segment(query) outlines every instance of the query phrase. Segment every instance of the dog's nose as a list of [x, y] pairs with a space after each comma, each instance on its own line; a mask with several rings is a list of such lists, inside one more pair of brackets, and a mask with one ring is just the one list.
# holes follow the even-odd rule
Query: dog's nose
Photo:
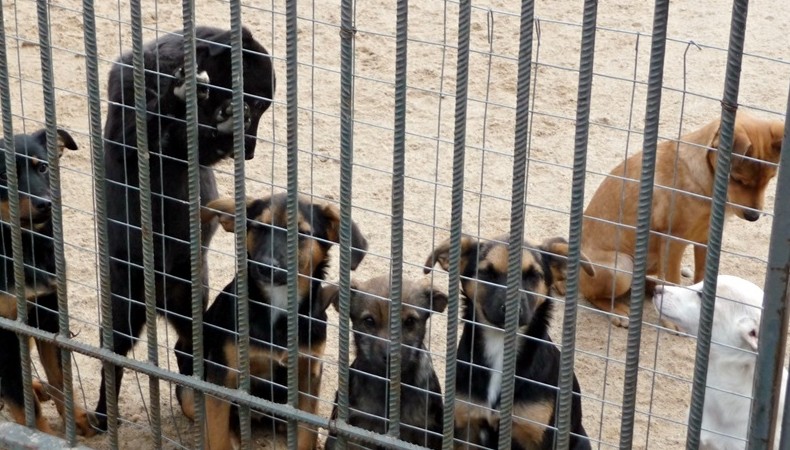
[[744, 211], [743, 215], [745, 220], [752, 222], [756, 221], [760, 218], [761, 214], [759, 211], [751, 210], [744, 210]]
[[38, 198], [34, 198], [31, 202], [34, 208], [37, 213], [47, 213], [51, 211], [52, 205], [49, 199]]
[[654, 296], [659, 296], [663, 294], [664, 286], [662, 285], [656, 285], [654, 289]]

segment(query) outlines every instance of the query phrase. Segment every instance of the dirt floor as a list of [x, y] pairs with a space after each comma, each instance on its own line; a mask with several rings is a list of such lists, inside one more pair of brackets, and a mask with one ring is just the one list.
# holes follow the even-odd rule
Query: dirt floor
[[[449, 236], [458, 7], [455, 2], [421, 1], [410, 5], [407, 116], [407, 167], [404, 241], [405, 277], [422, 278], [421, 266], [434, 246]], [[519, 2], [494, 0], [473, 3], [464, 211], [464, 232], [490, 238], [509, 230], [511, 180], [518, 53]], [[526, 235], [534, 239], [568, 235], [582, 2], [538, 1], [539, 31], [533, 52], [533, 108], [526, 218]], [[354, 218], [369, 239], [371, 252], [354, 276], [363, 279], [384, 273], [389, 269], [395, 17], [394, 1], [357, 0], [355, 18], [354, 163]], [[81, 0], [52, 0], [50, 4], [58, 122], [74, 136], [81, 148], [62, 159], [71, 327], [80, 341], [99, 345], [93, 193]], [[604, 173], [641, 147], [653, 6], [648, 2], [617, 0], [599, 4], [586, 196], [589, 200]], [[339, 125], [340, 10], [338, 0], [299, 3], [299, 186], [303, 193], [334, 202], [339, 198]], [[732, 2], [705, 0], [696, 2], [671, 1], [660, 130], [663, 139], [700, 126], [719, 116]], [[694, 341], [655, 330], [656, 316], [649, 303], [642, 337], [634, 447], [671, 449], [683, 446], [694, 354]], [[627, 330], [612, 327], [608, 319], [584, 304], [578, 316], [576, 369], [584, 394], [584, 424], [591, 437], [606, 447], [618, 446]], [[782, 118], [790, 79], [790, 3], [783, 0], [751, 1], [739, 101], [762, 117]], [[244, 1], [243, 22], [275, 56], [278, 81], [276, 103], [261, 120], [256, 158], [246, 165], [248, 195], [261, 196], [285, 186], [286, 100], [284, 2]], [[15, 129], [36, 130], [44, 118], [35, 1], [3, 0]], [[772, 218], [768, 216], [753, 224], [731, 218], [725, 231], [721, 271], [763, 283]], [[102, 96], [111, 61], [123, 50], [131, 48], [130, 1], [96, 2]], [[127, 372], [120, 399], [122, 448], [148, 448], [151, 444], [148, 420], [148, 378]], [[162, 383], [162, 429], [168, 447], [191, 446], [194, 427], [182, 416], [170, 384]], [[143, 0], [146, 39], [181, 28], [181, 3], [174, 0]], [[233, 277], [232, 235], [220, 232], [213, 242], [210, 260], [212, 290], [220, 289]], [[78, 355], [74, 357], [80, 396], [92, 410], [98, 395], [100, 363]], [[332, 316], [321, 413], [328, 416], [336, 386], [337, 316]], [[229, 25], [229, 5], [222, 1], [196, 0], [198, 24]], [[443, 379], [446, 317], [434, 316], [429, 343], [439, 375]], [[159, 321], [160, 360], [175, 370], [171, 349], [175, 338]], [[232, 163], [218, 167], [220, 192], [232, 195]], [[559, 300], [553, 330], [555, 342], [561, 339], [562, 304]], [[100, 436], [80, 441], [94, 448], [107, 448], [107, 437]], [[256, 432], [255, 445], [273, 447], [270, 433]], [[766, 212], [774, 210], [773, 182], [767, 195]], [[447, 278], [440, 273], [433, 280], [440, 289], [447, 290]], [[134, 357], [146, 359], [145, 345], [138, 345]], [[45, 410], [52, 423], [59, 422], [53, 406]], [[336, 279], [336, 252], [329, 278]]]

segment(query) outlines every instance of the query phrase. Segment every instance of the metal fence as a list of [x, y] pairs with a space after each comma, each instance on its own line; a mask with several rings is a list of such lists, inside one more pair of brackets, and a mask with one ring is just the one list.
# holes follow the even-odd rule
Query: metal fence
[[[206, 445], [206, 397], [223, 399], [237, 405], [242, 448], [296, 446], [300, 426], [317, 428], [322, 443], [328, 433], [390, 448], [411, 448], [399, 439], [403, 283], [421, 278], [426, 256], [445, 239], [450, 240], [448, 269], [426, 277], [433, 287], [448, 294], [447, 311], [433, 314], [425, 342], [443, 392], [442, 448], [454, 446], [458, 337], [462, 323], [462, 238], [508, 235], [507, 311], [515, 311], [520, 297], [523, 236], [536, 240], [562, 235], [569, 241], [566, 296], [547, 297], [556, 307], [550, 333], [561, 350], [553, 448], [567, 448], [570, 439], [573, 373], [580, 379], [585, 425], [594, 448], [699, 448], [718, 273], [738, 275], [765, 287], [748, 446], [752, 449], [772, 448], [785, 352], [790, 244], [790, 144], [784, 140], [776, 183], [769, 186], [763, 220], [753, 224], [734, 219], [724, 228], [736, 109], [782, 120], [789, 114], [790, 65], [786, 45], [745, 47], [747, 32], [783, 20], [784, 3], [764, 2], [747, 28], [747, 0], [735, 0], [731, 14], [708, 17], [719, 34], [696, 33], [694, 16], [665, 0], [627, 7], [625, 12], [604, 11], [592, 0], [563, 9], [538, 2], [384, 2], [230, 2], [142, 0], [115, 3], [21, 0], [0, 6], [0, 95], [4, 137], [47, 128], [59, 332], [53, 333], [28, 325], [28, 301], [22, 285], [5, 294], [16, 299], [17, 318], [0, 317], [0, 328], [57, 345], [63, 362], [63, 427], [53, 427], [68, 443], [97, 448], [199, 448]], [[213, 167], [221, 195], [234, 198], [236, 218], [247, 218], [246, 200], [287, 191], [288, 307], [287, 400], [280, 404], [250, 395], [250, 326], [247, 220], [236, 220], [231, 234], [218, 232], [209, 248], [201, 249], [201, 198], [198, 111], [197, 24], [230, 29], [233, 154]], [[657, 145], [720, 117], [721, 125], [699, 333], [694, 340], [663, 330], [645, 295]], [[152, 209], [151, 148], [147, 148], [144, 43], [174, 33], [184, 35], [185, 116], [188, 164], [187, 209], [194, 375], [180, 375], [173, 348], [178, 335], [158, 313], [155, 218], [169, 213]], [[107, 205], [120, 201], [106, 193], [104, 124], [108, 114], [107, 73], [118, 56], [131, 50], [136, 99], [127, 103], [136, 118], [139, 183], [146, 334], [127, 356], [114, 353], [111, 244], [119, 239], [108, 232]], [[608, 316], [581, 299], [579, 283], [584, 206], [611, 168], [643, 149], [628, 329], [612, 326]], [[299, 197], [338, 207], [340, 228], [325, 284], [339, 287], [337, 314], [330, 312], [318, 413], [300, 410], [297, 290], [299, 241], [298, 204]], [[354, 355], [350, 321], [352, 281], [389, 275], [391, 341], [387, 363], [390, 425], [385, 435], [348, 424], [350, 364]], [[236, 275], [238, 390], [204, 381], [204, 293], [211, 302]], [[269, 50], [277, 79], [276, 96], [258, 125], [256, 157], [245, 161], [242, 24]], [[511, 448], [519, 316], [510, 313], [505, 320], [497, 448]], [[21, 150], [6, 140], [7, 199], [1, 232], [12, 234], [13, 250], [4, 253], [18, 280], [24, 278], [23, 228], [16, 161]], [[27, 338], [19, 339], [27, 426], [36, 426], [34, 378], [45, 378]], [[95, 409], [102, 372], [107, 382], [107, 434], [79, 438], [74, 415]], [[370, 243], [366, 258], [352, 276], [352, 220]], [[196, 390], [194, 422], [186, 420], [176, 399], [176, 385]], [[58, 158], [57, 128], [67, 129], [82, 150]], [[116, 402], [112, 379], [117, 366], [127, 374]], [[286, 426], [259, 423], [260, 413], [277, 416]], [[4, 446], [20, 445], [14, 432], [0, 436]], [[44, 403], [43, 416], [55, 424], [58, 412]], [[209, 264], [208, 285], [202, 280], [203, 257]], [[633, 19], [630, 30], [610, 26]]]

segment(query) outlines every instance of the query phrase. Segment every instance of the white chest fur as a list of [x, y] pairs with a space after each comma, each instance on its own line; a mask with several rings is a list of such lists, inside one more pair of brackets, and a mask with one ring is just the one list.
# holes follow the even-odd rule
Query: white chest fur
[[279, 285], [275, 286], [271, 285], [265, 285], [263, 289], [268, 297], [271, 306], [270, 315], [270, 323], [272, 327], [279, 318], [287, 313], [288, 301], [288, 285]]
[[504, 346], [504, 334], [501, 330], [487, 329], [483, 330], [484, 343], [485, 361], [486, 365], [491, 371], [488, 385], [487, 398], [489, 406], [493, 406], [498, 402], [501, 390]]

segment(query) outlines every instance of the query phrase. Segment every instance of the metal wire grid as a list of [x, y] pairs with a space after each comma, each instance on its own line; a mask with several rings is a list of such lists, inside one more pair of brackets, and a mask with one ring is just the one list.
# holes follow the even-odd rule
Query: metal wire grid
[[[284, 144], [272, 142], [272, 176], [270, 180], [256, 179], [254, 176], [245, 176], [244, 165], [238, 157], [232, 173], [223, 167], [217, 171], [222, 174], [234, 176], [234, 196], [237, 198], [237, 214], [244, 214], [244, 208], [238, 207], [244, 203], [245, 179], [254, 186], [287, 187], [275, 182], [275, 153], [285, 145], [288, 163], [287, 189], [289, 193], [289, 205], [294, 208], [294, 201], [300, 188], [306, 193], [321, 198], [324, 194], [315, 186], [312, 175], [317, 158], [319, 161], [334, 160], [332, 154], [327, 155], [315, 150], [318, 141], [314, 126], [319, 119], [339, 119], [343, 127], [340, 134], [340, 202], [343, 226], [341, 235], [339, 269], [340, 293], [340, 408], [341, 419], [348, 405], [344, 387], [347, 385], [347, 366], [350, 351], [348, 319], [349, 292], [350, 293], [350, 219], [352, 214], [352, 204], [355, 217], [358, 213], [370, 218], [371, 215], [379, 215], [391, 218], [391, 260], [388, 252], [375, 251], [370, 256], [386, 260], [385, 265], [390, 265], [393, 275], [393, 299], [397, 299], [398, 273], [401, 269], [398, 259], [401, 259], [405, 238], [398, 238], [400, 228], [410, 225], [426, 226], [436, 231], [437, 236], [446, 236], [449, 230], [450, 237], [456, 243], [452, 252], [448, 287], [450, 302], [447, 315], [447, 337], [448, 342], [444, 363], [445, 363], [445, 379], [446, 410], [445, 414], [445, 446], [449, 445], [451, 436], [455, 360], [454, 345], [457, 337], [458, 281], [458, 253], [456, 251], [465, 219], [469, 217], [468, 208], [464, 211], [464, 204], [468, 204], [470, 195], [478, 201], [477, 229], [480, 236], [483, 230], [481, 214], [487, 209], [483, 205], [488, 201], [514, 205], [510, 222], [512, 224], [511, 235], [514, 237], [509, 245], [516, 246], [522, 232], [524, 212], [519, 209], [544, 210], [551, 213], [567, 214], [562, 208], [527, 198], [523, 201], [519, 199], [529, 192], [528, 165], [544, 165], [567, 169], [570, 165], [538, 157], [525, 140], [532, 140], [535, 116], [572, 121], [573, 117], [552, 112], [536, 106], [535, 96], [540, 94], [541, 68], [570, 72], [579, 76], [576, 149], [573, 163], [574, 185], [570, 218], [573, 225], [570, 227], [571, 257], [570, 274], [578, 273], [579, 227], [584, 195], [585, 174], [604, 175], [606, 172], [585, 168], [586, 139], [584, 116], [589, 117], [590, 104], [584, 101], [585, 91], [593, 80], [607, 78], [607, 74], [593, 72], [591, 59], [594, 54], [594, 34], [590, 30], [633, 36], [638, 60], [640, 38], [649, 38], [620, 30], [608, 30], [595, 27], [594, 1], [585, 6], [585, 39], [579, 68], [540, 61], [541, 23], [574, 29], [580, 24], [540, 19], [534, 23], [537, 43], [533, 43], [533, 3], [525, 2], [520, 13], [473, 7], [470, 2], [444, 4], [444, 35], [441, 41], [433, 41], [429, 39], [411, 38], [406, 40], [404, 26], [409, 17], [406, 15], [407, 2], [399, 1], [397, 34], [393, 34], [364, 28], [364, 22], [356, 20], [357, 4], [345, 0], [341, 6], [340, 24], [316, 18], [319, 15], [313, 5], [312, 18], [298, 16], [295, 1], [286, 3], [285, 19], [288, 25], [288, 36], [286, 36], [287, 100], [286, 102], [288, 135]], [[290, 406], [273, 405], [243, 394], [201, 382], [196, 379], [184, 379], [171, 371], [156, 367], [157, 356], [162, 349], [172, 347], [169, 344], [158, 344], [156, 323], [152, 308], [149, 308], [148, 363], [126, 360], [96, 347], [70, 338], [68, 333], [69, 322], [84, 320], [66, 312], [65, 289], [61, 289], [61, 333], [55, 339], [63, 347], [64, 361], [70, 361], [70, 350], [105, 360], [107, 368], [116, 363], [162, 381], [177, 382], [213, 395], [269, 412], [278, 411], [291, 419], [289, 422], [288, 442], [290, 447], [295, 444], [296, 419], [310, 425], [327, 426], [326, 419], [309, 416], [295, 409], [294, 364], [290, 364], [289, 391], [292, 395], [289, 400]], [[86, 0], [81, 11], [84, 20], [86, 65], [87, 64], [87, 101], [89, 106], [90, 136], [92, 142], [93, 173], [99, 181], [102, 178], [101, 120], [101, 104], [99, 62], [108, 62], [98, 56], [96, 18], [93, 2]], [[510, 63], [510, 67], [515, 68], [518, 65], [520, 73], [516, 106], [491, 99], [488, 89], [484, 96], [478, 97], [469, 89], [469, 58], [483, 57], [489, 61], [487, 66], [487, 80], [491, 80], [491, 60], [497, 59]], [[648, 151], [658, 138], [658, 99], [654, 98], [667, 91], [700, 98], [711, 97], [684, 89], [662, 88], [660, 64], [666, 47], [674, 43], [688, 46], [688, 42], [664, 39], [666, 3], [656, 2], [655, 28], [653, 33], [653, 59], [650, 72], [655, 74], [647, 83], [648, 89], [654, 95], [652, 102], [656, 108], [646, 113], [645, 147]], [[493, 112], [489, 116], [489, 108], [514, 111], [518, 119], [517, 143], [512, 153], [499, 142], [486, 141], [485, 133], [481, 141], [470, 142], [471, 133], [466, 128], [469, 123], [467, 102], [478, 102], [486, 105], [485, 122], [497, 115]], [[316, 61], [315, 34], [313, 34], [313, 53], [308, 64], [296, 58], [296, 27], [300, 20], [308, 20], [313, 30], [318, 26], [338, 28], [343, 49], [339, 70]], [[397, 43], [397, 69], [395, 80], [367, 75], [355, 63], [357, 54], [354, 51], [355, 35], [363, 34], [384, 39], [395, 39]], [[449, 227], [434, 220], [432, 223], [419, 218], [405, 217], [403, 202], [399, 197], [405, 190], [403, 183], [411, 181], [434, 186], [434, 211], [445, 196], [439, 194], [441, 190], [452, 190], [452, 209]], [[353, 184], [352, 169], [363, 170], [393, 177], [392, 200], [392, 214], [355, 204], [351, 190]], [[426, 45], [436, 47], [442, 55], [439, 89], [429, 89], [409, 84], [406, 72], [406, 46]], [[626, 359], [626, 391], [624, 401], [620, 444], [627, 447], [634, 441], [634, 415], [640, 412], [635, 405], [635, 386], [639, 362], [638, 346], [642, 334], [639, 326], [631, 326], [628, 339], [628, 355]], [[361, 100], [355, 96], [359, 91], [355, 84], [369, 83], [383, 88], [395, 87], [397, 93], [395, 125], [391, 126], [386, 121], [372, 122], [356, 116], [355, 108], [363, 108]], [[354, 157], [355, 146], [351, 138], [365, 128], [393, 133], [395, 159], [392, 169], [369, 163]], [[560, 393], [563, 403], [569, 398], [569, 377], [566, 375], [573, 369], [574, 355], [588, 355], [603, 360], [607, 368], [610, 363], [623, 363], [610, 355], [608, 346], [605, 356], [577, 347], [573, 353], [577, 321], [573, 318], [580, 306], [584, 312], [584, 305], [575, 306], [571, 300], [566, 303], [563, 323], [563, 374]], [[405, 108], [408, 106], [408, 95], [404, 91], [423, 93], [437, 98], [438, 117], [435, 134], [410, 131]], [[432, 142], [437, 152], [435, 179], [411, 175], [403, 167], [410, 138]], [[486, 159], [497, 161], [514, 158], [514, 185], [511, 188], [511, 196], [488, 192], [483, 187]], [[701, 422], [700, 388], [703, 387], [706, 350], [710, 343], [710, 334], [701, 333], [699, 341], [698, 369], [694, 380], [694, 402], [689, 426], [689, 448], [695, 448]], [[491, 36], [499, 21], [517, 20], [521, 22], [521, 47], [523, 51], [518, 56], [512, 53], [496, 54]], [[55, 124], [54, 93], [68, 91], [59, 87], [56, 89], [51, 74], [48, 49], [60, 50], [57, 46], [41, 45], [42, 85], [46, 100], [45, 122], [51, 134]], [[329, 75], [340, 75], [341, 110], [317, 106], [315, 85], [318, 72]], [[161, 435], [157, 383], [150, 383], [150, 424], [155, 446], [160, 446], [163, 439], [174, 445], [188, 445], [183, 439]], [[101, 226], [101, 219], [97, 228], [98, 250], [96, 254], [99, 261], [99, 298], [109, 299], [109, 286], [107, 285], [106, 233]], [[142, 30], [164, 32], [158, 28], [147, 29], [141, 23], [140, 2], [133, 2], [131, 19], [129, 23], [112, 17], [108, 20], [116, 22], [120, 29], [129, 25], [132, 27], [134, 48], [138, 51]], [[486, 17], [486, 28], [490, 31], [485, 47], [488, 51], [475, 49], [468, 31], [473, 17]], [[296, 75], [309, 68], [311, 86], [311, 106], [301, 107], [297, 103], [299, 85]], [[247, 254], [243, 251], [244, 221], [238, 221], [234, 255], [236, 268], [241, 274], [242, 285], [247, 263], [242, 264]], [[778, 295], [783, 278], [774, 269], [773, 276], [766, 285], [766, 309], [781, 303], [781, 295]], [[284, 13], [271, 9], [246, 7], [243, 15], [239, 2], [230, 4], [233, 12], [232, 26], [238, 27], [244, 17], [264, 11], [272, 16], [281, 16]], [[737, 56], [745, 19], [745, 6], [738, 4], [734, 14], [733, 41], [730, 47]], [[297, 131], [305, 128], [299, 123], [299, 112], [306, 111], [310, 117], [310, 150], [304, 150], [297, 141]], [[443, 110], [447, 97], [454, 97], [455, 129], [453, 138], [446, 137]], [[38, 1], [39, 39], [42, 44], [48, 43], [48, 9], [46, 2]], [[452, 146], [453, 174], [451, 181], [443, 181], [439, 174], [441, 153]], [[11, 135], [13, 112], [9, 95], [10, 89], [3, 89], [4, 135]], [[475, 163], [480, 160], [480, 189], [470, 188], [466, 157], [472, 154]], [[785, 333], [774, 333], [782, 336], [779, 340], [761, 343], [761, 363], [775, 365], [777, 360], [767, 356], [775, 353], [771, 349], [781, 348], [781, 340]], [[757, 386], [756, 397], [764, 403], [771, 397], [758, 393], [770, 391], [774, 381], [771, 376], [775, 371], [765, 371]], [[52, 339], [54, 337], [22, 325], [5, 320], [0, 321], [3, 326], [21, 333]], [[289, 277], [295, 277], [295, 228], [288, 227], [290, 253]], [[187, 38], [190, 36], [190, 24], [194, 22], [195, 4], [187, 2], [182, 7]], [[302, 175], [297, 162], [306, 158], [310, 167], [309, 188], [300, 187], [305, 185], [297, 180], [297, 175]], [[242, 412], [242, 440], [245, 445], [251, 445], [249, 412]], [[641, 324], [641, 296], [633, 295], [632, 324]], [[604, 404], [619, 407], [619, 404], [612, 404], [603, 395], [599, 398], [587, 393], [584, 400], [601, 403], [600, 421], [604, 421]], [[364, 439], [373, 439], [371, 435], [338, 423], [335, 425], [342, 437], [345, 431]], [[622, 132], [640, 134], [629, 124], [627, 127], [613, 126], [591, 121], [590, 125]], [[567, 439], [567, 416], [559, 414], [559, 445]], [[399, 374], [397, 355], [399, 355], [397, 339], [391, 349], [391, 374]], [[66, 436], [71, 443], [75, 442], [72, 412], [67, 412]], [[102, 205], [104, 201], [99, 182], [96, 184], [96, 216], [102, 217]], [[770, 409], [761, 406], [753, 419], [763, 426], [771, 421], [764, 420]], [[634, 78], [610, 77], [629, 84], [636, 90], [645, 85], [644, 81]], [[771, 254], [772, 267], [781, 267], [782, 246], [771, 247], [780, 250]], [[737, 104], [737, 82], [734, 89], [731, 87], [734, 80], [728, 86], [727, 101]], [[196, 319], [193, 330], [199, 344], [201, 327], [199, 316], [202, 311], [194, 310]], [[110, 429], [110, 447], [119, 447], [118, 429]], [[445, 84], [445, 78], [456, 67], [455, 90]], [[30, 425], [32, 414], [29, 389], [26, 389], [27, 418]], [[763, 321], [763, 329], [774, 330], [783, 323]], [[653, 398], [651, 394], [649, 417], [672, 421], [653, 412]], [[7, 88], [9, 78], [14, 78], [8, 71], [0, 71], [0, 81], [4, 81]], [[782, 231], [790, 228], [774, 226], [774, 239], [781, 240]], [[714, 201], [720, 211], [723, 211], [723, 196], [721, 195], [721, 181], [719, 182], [719, 199]], [[767, 430], [758, 429], [756, 437], [766, 441], [770, 435]], [[56, 248], [65, 246], [62, 232], [56, 233]], [[715, 277], [717, 262], [709, 263], [708, 277]], [[512, 345], [515, 330], [513, 323], [508, 326], [509, 345]], [[645, 238], [647, 220], [643, 217], [638, 232]], [[70, 384], [66, 383], [67, 411], [70, 411], [73, 405], [68, 391]], [[447, 35], [448, 28], [458, 33], [457, 45]], [[642, 193], [641, 202], [649, 205], [650, 189]], [[615, 444], [602, 438], [600, 428], [597, 439], [603, 446]], [[711, 250], [715, 251], [722, 243], [714, 237], [711, 243]], [[502, 448], [508, 448], [509, 433], [503, 433]], [[521, 265], [517, 260], [510, 261], [511, 274]], [[455, 8], [458, 8], [458, 27], [456, 31], [451, 20], [455, 17]], [[196, 374], [202, 369], [199, 356], [194, 359]], [[653, 368], [653, 382], [656, 375], [675, 376]], [[236, 89], [234, 107], [239, 108], [240, 91]], [[59, 284], [65, 283], [65, 270], [59, 270]], [[573, 275], [569, 284], [569, 293], [573, 293], [576, 288]], [[375, 437], [376, 442], [396, 443], [389, 438]], [[707, 306], [712, 307], [712, 292], [706, 292]], [[62, 221], [62, 215], [56, 206], [55, 223]], [[295, 325], [296, 311], [292, 308], [288, 316]], [[290, 355], [296, 354], [295, 342], [289, 342]], [[518, 290], [510, 286], [511, 305]], [[452, 57], [448, 58], [447, 53], [457, 53], [457, 62], [453, 65]], [[418, 265], [415, 261], [404, 261], [404, 265], [413, 267]], [[109, 317], [106, 303], [103, 303], [103, 317]], [[706, 50], [720, 50], [711, 46], [695, 45]], [[392, 330], [396, 335], [400, 327], [393, 321]], [[194, 72], [186, 79], [194, 87]], [[395, 379], [390, 388], [394, 392], [399, 388]], [[22, 353], [26, 355], [26, 340], [22, 339]], [[397, 427], [390, 428], [392, 437], [397, 437]], [[397, 401], [390, 404], [391, 411], [397, 411]], [[235, 74], [241, 74], [237, 61], [234, 65]], [[529, 54], [534, 45], [536, 51], [534, 60]], [[194, 102], [194, 90], [189, 90], [191, 96], [188, 102]], [[79, 50], [62, 49], [63, 51], [82, 54]], [[634, 116], [634, 96], [629, 116]], [[75, 90], [70, 92], [85, 98], [86, 95]], [[779, 181], [779, 189], [785, 189], [786, 182]], [[725, 117], [725, 124], [731, 124], [732, 116]], [[648, 163], [644, 176], [651, 177]], [[193, 268], [198, 250], [193, 249]], [[114, 407], [109, 408], [112, 416], [118, 414]], [[508, 428], [509, 416], [503, 422], [503, 427]], [[25, 121], [38, 119], [20, 115]], [[52, 185], [57, 186], [57, 170]], [[201, 282], [192, 283], [199, 291]], [[737, 60], [731, 71], [737, 73]], [[397, 310], [399, 302], [393, 301], [393, 308]], [[769, 60], [758, 55], [744, 55]], [[200, 280], [193, 270], [193, 280]], [[718, 219], [719, 235], [722, 218]], [[608, 342], [612, 339], [612, 330], [610, 329]], [[1, 37], [6, 41], [5, 28]], [[19, 80], [29, 81], [20, 74]], [[12, 152], [7, 153], [7, 158], [13, 158]], [[241, 344], [240, 352], [244, 352], [245, 345]], [[139, 60], [136, 60], [136, 69], [139, 71]], [[124, 421], [125, 427], [134, 424]], [[195, 197], [190, 203], [196, 207]], [[512, 390], [512, 383], [504, 383]], [[295, 291], [288, 294], [294, 299]], [[192, 56], [193, 49], [185, 53]], [[147, 280], [153, 275], [149, 270]], [[771, 335], [761, 331], [761, 336]], [[778, 213], [775, 220], [782, 220]], [[186, 119], [194, 125], [194, 119]], [[685, 382], [689, 379], [677, 376]], [[786, 64], [773, 60], [772, 63]], [[29, 370], [29, 363], [23, 365]], [[507, 371], [512, 371], [512, 367], [507, 367]], [[523, 177], [526, 183], [519, 182]], [[779, 190], [777, 196], [785, 191]], [[534, 95], [528, 95], [531, 89]]]

